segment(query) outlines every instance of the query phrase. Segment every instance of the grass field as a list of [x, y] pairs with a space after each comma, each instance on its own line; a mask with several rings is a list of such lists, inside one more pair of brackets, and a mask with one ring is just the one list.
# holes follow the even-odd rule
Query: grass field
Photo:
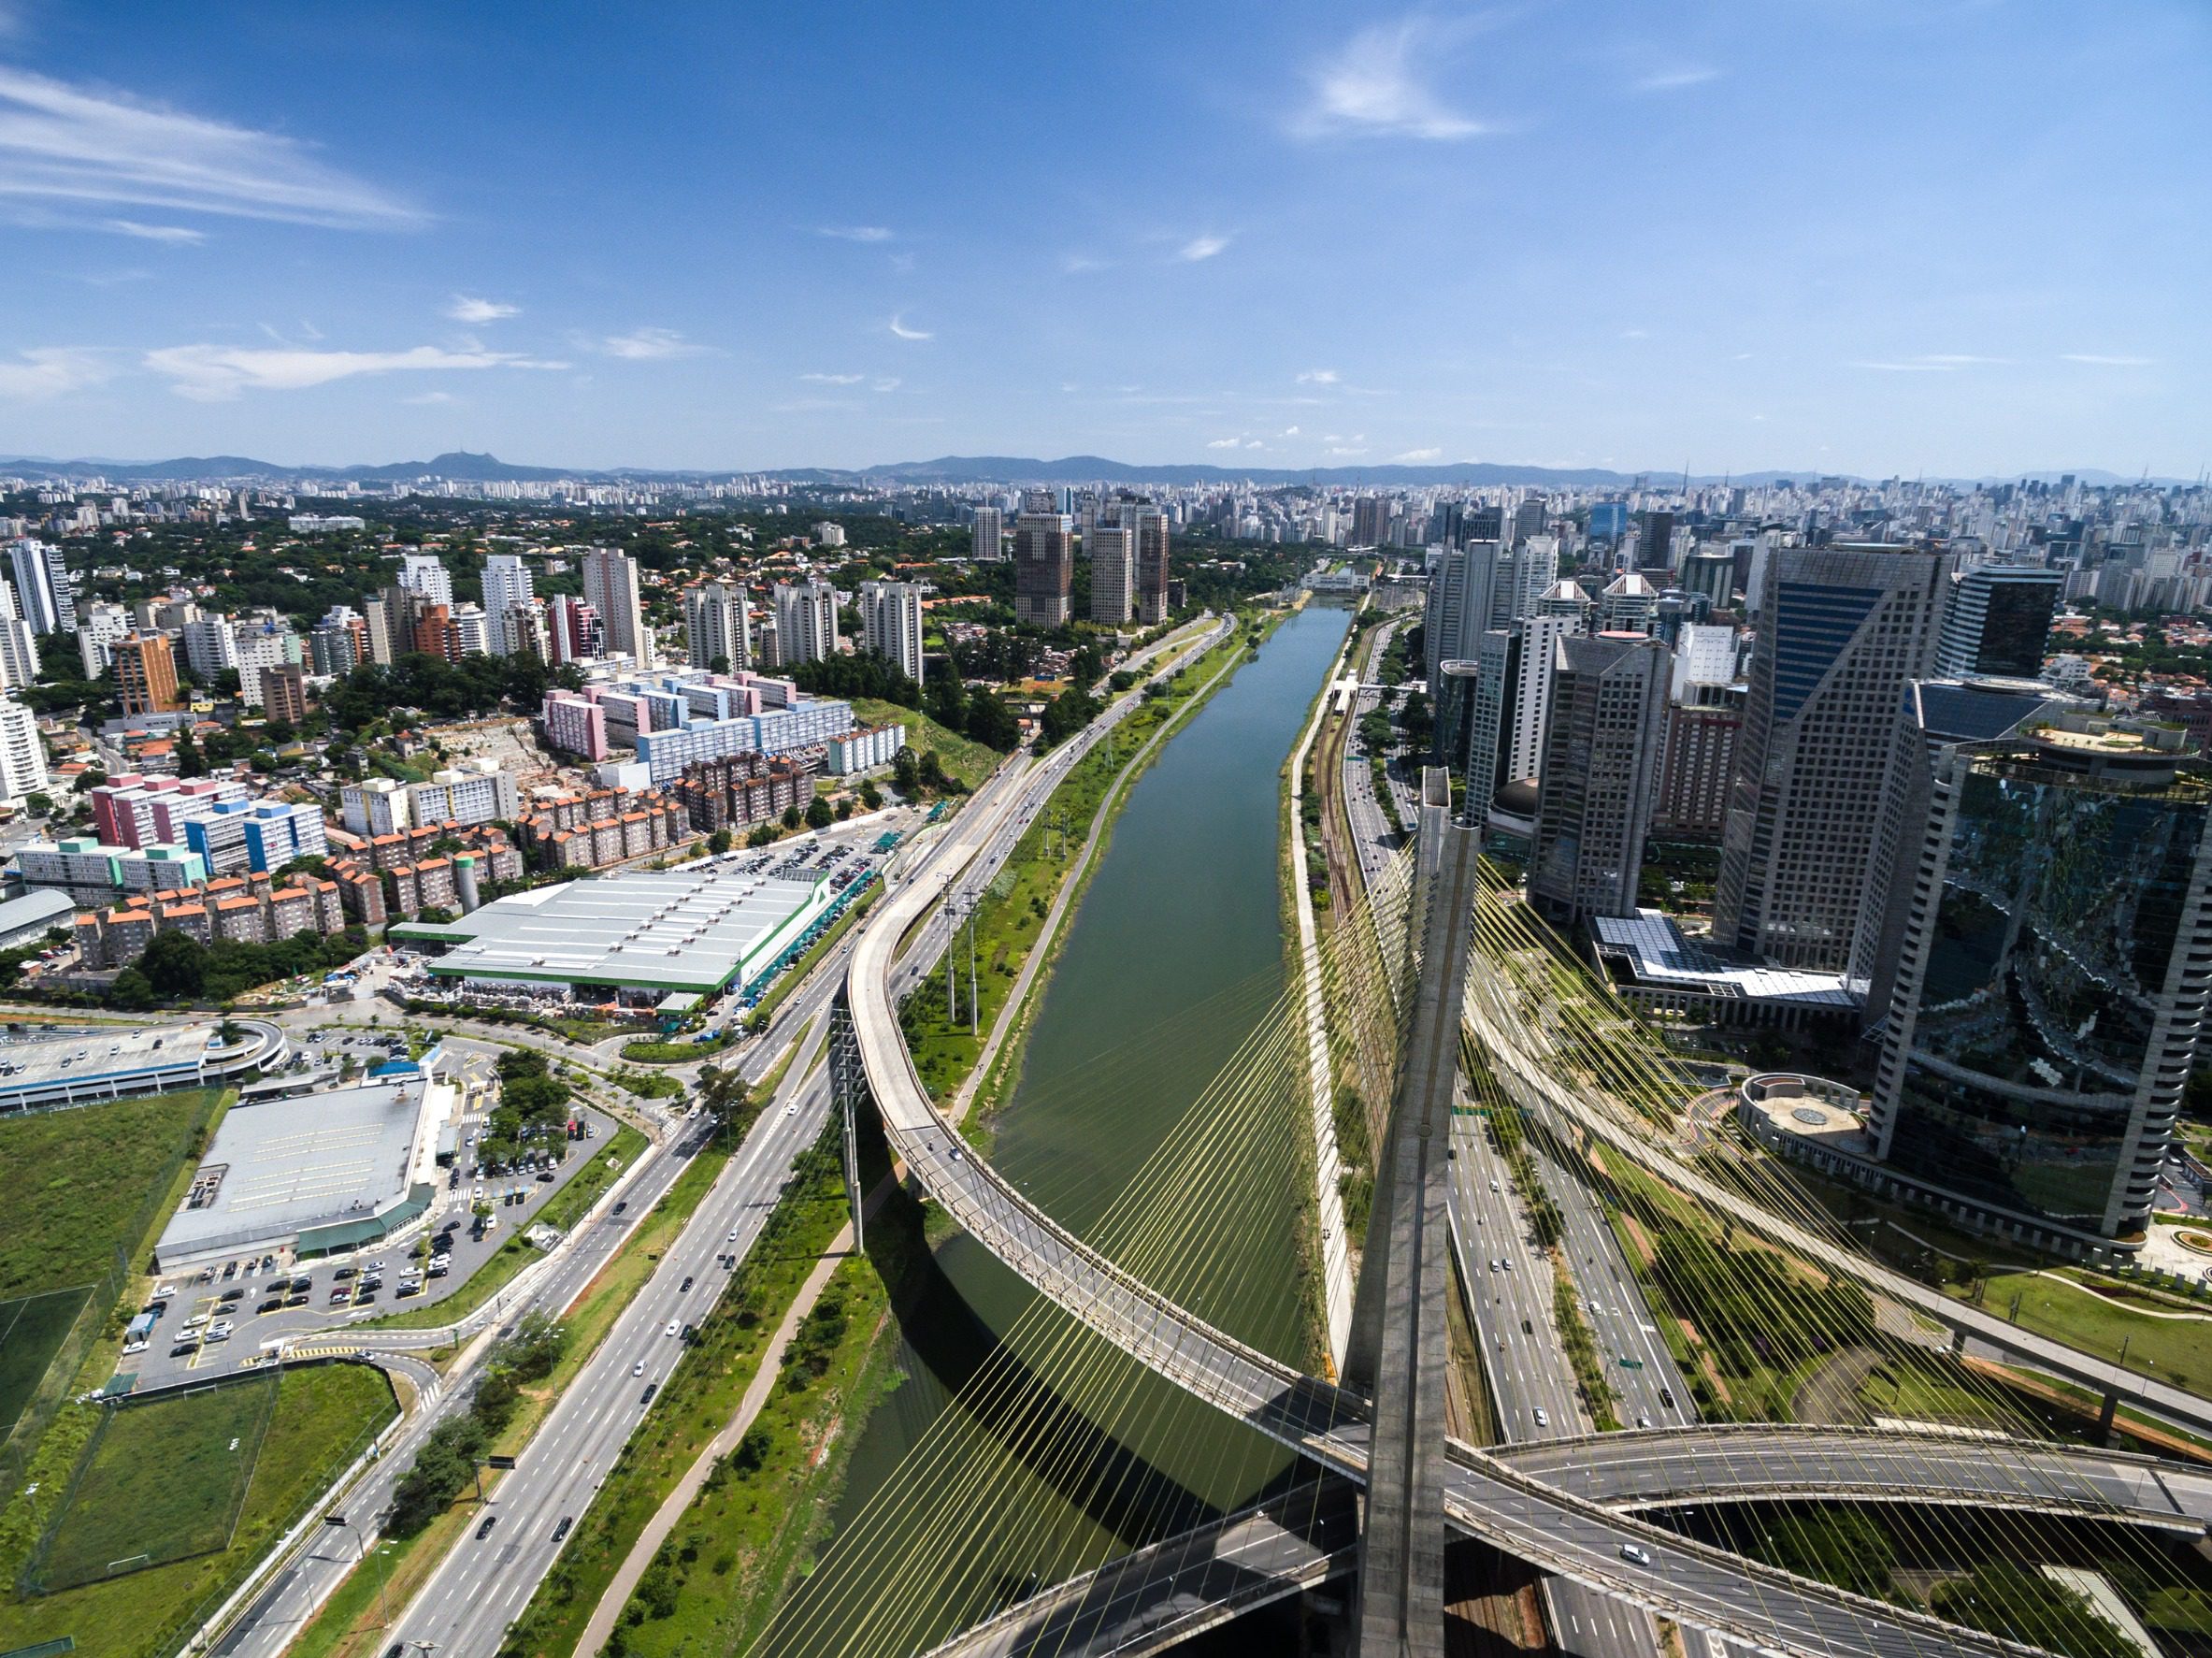
[[971, 791], [989, 776], [1002, 757], [990, 748], [948, 730], [917, 710], [870, 699], [854, 699], [853, 705], [855, 722], [864, 728], [895, 723], [907, 727], [907, 745], [918, 755], [935, 751], [945, 772]]
[[0, 1305], [0, 1439], [4, 1439], [33, 1395], [51, 1361], [92, 1290], [88, 1286], [29, 1295]]
[[2020, 1300], [2016, 1321], [2024, 1328], [2064, 1341], [2089, 1353], [2117, 1359], [2123, 1342], [2127, 1345], [2127, 1369], [2204, 1394], [2212, 1391], [2212, 1319], [2155, 1317], [2072, 1284], [2032, 1274], [1996, 1274], [1989, 1278], [1982, 1304], [1986, 1310], [2006, 1317], [2017, 1293]]
[[276, 1402], [280, 1377], [274, 1373], [113, 1411], [95, 1438], [37, 1575], [49, 1590], [66, 1588], [224, 1548], [239, 1513]]
[[99, 1281], [109, 1272], [116, 1248], [136, 1249], [140, 1239], [122, 1236], [149, 1202], [150, 1189], [192, 1139], [195, 1117], [209, 1102], [209, 1090], [188, 1090], [0, 1120], [0, 1167], [8, 1171], [8, 1224], [0, 1231], [0, 1299]]
[[[69, 1635], [83, 1658], [144, 1658], [178, 1644], [185, 1627], [206, 1615], [359, 1451], [364, 1435], [388, 1421], [397, 1411], [382, 1376], [364, 1365], [339, 1364], [285, 1372], [229, 1548], [28, 1600], [18, 1599], [15, 1578], [22, 1564], [22, 1530], [12, 1522], [7, 1530], [11, 1546], [0, 1551], [0, 1651]], [[46, 1492], [35, 1497], [12, 1508], [36, 1510]], [[55, 1479], [50, 1489], [58, 1502], [63, 1481]], [[93, 1407], [70, 1406], [89, 1417]]]

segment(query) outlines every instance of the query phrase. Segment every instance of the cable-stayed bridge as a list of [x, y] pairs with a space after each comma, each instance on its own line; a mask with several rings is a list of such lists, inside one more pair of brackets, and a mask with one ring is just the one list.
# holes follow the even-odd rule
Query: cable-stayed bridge
[[887, 972], [898, 941], [943, 895], [1023, 798], [1012, 784], [971, 801], [927, 876], [893, 894], [854, 954], [846, 991], [853, 1045], [894, 1153], [955, 1222], [1073, 1321], [1197, 1399], [1297, 1453], [1308, 1476], [1251, 1507], [1182, 1531], [1060, 1585], [1036, 1585], [941, 1649], [964, 1653], [1150, 1651], [1359, 1564], [1363, 1651], [1441, 1652], [1444, 1542], [1448, 1530], [1607, 1595], [1770, 1651], [1928, 1656], [2034, 1650], [1925, 1613], [1777, 1569], [1642, 1518], [1667, 1507], [1786, 1499], [1908, 1503], [1932, 1508], [2120, 1521], [2165, 1532], [2202, 1530], [2212, 1510], [2212, 1480], [2151, 1460], [2017, 1438], [1749, 1426], [1623, 1434], [1489, 1449], [1446, 1437], [1439, 1420], [1444, 1260], [1439, 1213], [1450, 1121], [1472, 1098], [1510, 1103], [1533, 1124], [1632, 1163], [1825, 1275], [2026, 1356], [2043, 1366], [2197, 1420], [2212, 1409], [2174, 1389], [2175, 1400], [1894, 1275], [1792, 1214], [1677, 1158], [1636, 1111], [1633, 1063], [1651, 1060], [1628, 1020], [1560, 988], [1558, 965], [1431, 795], [1402, 912], [1361, 917], [1396, 1002], [1352, 1017], [1368, 1034], [1358, 1059], [1395, 1101], [1378, 1141], [1376, 1207], [1343, 1381], [1308, 1375], [1223, 1333], [1107, 1251], [1077, 1238], [962, 1143], [922, 1088], [901, 1037]]

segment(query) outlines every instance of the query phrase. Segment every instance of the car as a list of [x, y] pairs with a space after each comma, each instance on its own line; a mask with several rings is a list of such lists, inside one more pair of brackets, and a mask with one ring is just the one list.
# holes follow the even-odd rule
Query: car
[[418, 1295], [422, 1292], [422, 1285], [418, 1283], [403, 1282], [395, 1292], [398, 1298], [407, 1298]]
[[687, 1292], [693, 1286], [695, 1279], [693, 1276], [686, 1276], [682, 1280], [680, 1286], [679, 1292]]
[[788, 1117], [795, 1117], [797, 1111], [797, 1106], [796, 1103], [786, 1104], [784, 1115]]
[[283, 1305], [289, 1309], [309, 1306], [311, 1297], [307, 1291], [299, 1291], [287, 1296]]
[[281, 1297], [275, 1297], [263, 1302], [256, 1306], [255, 1311], [257, 1316], [281, 1311], [285, 1304]]
[[1622, 1559], [1640, 1565], [1648, 1566], [1652, 1564], [1651, 1557], [1645, 1550], [1634, 1543], [1623, 1543], [1619, 1549], [1619, 1554]]
[[208, 1323], [210, 1316], [205, 1312], [199, 1312], [189, 1317], [182, 1322], [181, 1329], [191, 1331]]
[[552, 1541], [557, 1543], [564, 1539], [571, 1528], [573, 1521], [573, 1516], [564, 1516], [557, 1523], [552, 1535]]
[[357, 1269], [352, 1266], [344, 1266], [337, 1269], [333, 1276], [336, 1280], [342, 1280], [350, 1279], [357, 1276]]
[[231, 1332], [226, 1328], [211, 1328], [204, 1337], [205, 1345], [211, 1346], [230, 1340]]
[[738, 1240], [739, 1235], [737, 1230], [733, 1229], [727, 1234], [725, 1241], [731, 1244], [735, 1244]]
[[620, 1200], [614, 1204], [611, 1214], [618, 1216], [624, 1213], [628, 1205], [627, 1200]]
[[310, 1290], [312, 1286], [311, 1277], [305, 1276], [300, 1276], [293, 1278], [290, 1282], [289, 1288], [294, 1292], [305, 1292]]
[[681, 1328], [681, 1319], [670, 1319], [667, 1325], [664, 1334], [668, 1337], [673, 1337], [678, 1334]]
[[226, 1334], [234, 1328], [233, 1322], [228, 1317], [216, 1321], [208, 1326], [208, 1334], [212, 1335], [219, 1333]]
[[143, 1338], [124, 1342], [122, 1352], [125, 1356], [132, 1356], [146, 1350], [150, 1344]]
[[225, 1263], [223, 1273], [223, 1278], [227, 1281], [236, 1276], [238, 1265], [237, 1260]]
[[1548, 1426], [1548, 1416], [1544, 1407], [1538, 1406], [1533, 1409], [1533, 1418], [1538, 1426]]
[[640, 1401], [641, 1406], [650, 1406], [657, 1391], [657, 1383], [649, 1383], [644, 1390]]
[[489, 1513], [483, 1518], [475, 1534], [477, 1540], [482, 1540], [490, 1534], [496, 1522], [497, 1515]]
[[1489, 1189], [1494, 1193], [1498, 1192], [1501, 1189], [1499, 1180], [1495, 1178], [1491, 1178], [1489, 1182]]
[[1675, 1408], [1675, 1400], [1671, 1389], [1663, 1386], [1659, 1391], [1660, 1404], [1669, 1408]]
[[1532, 1320], [1525, 1318], [1522, 1321], [1523, 1334], [1533, 1335]]
[[1636, 1426], [1640, 1429], [1648, 1429], [1651, 1425], [1649, 1416], [1640, 1414], [1636, 1419]]
[[242, 1299], [246, 1292], [243, 1289], [235, 1287], [223, 1292], [220, 1298], [220, 1302], [225, 1304], [234, 1303]]
[[642, 1359], [634, 1364], [632, 1373], [633, 1377], [642, 1376], [645, 1369], [645, 1362]]
[[200, 1351], [200, 1344], [195, 1338], [178, 1342], [171, 1348], [169, 1356], [173, 1359], [189, 1357]]

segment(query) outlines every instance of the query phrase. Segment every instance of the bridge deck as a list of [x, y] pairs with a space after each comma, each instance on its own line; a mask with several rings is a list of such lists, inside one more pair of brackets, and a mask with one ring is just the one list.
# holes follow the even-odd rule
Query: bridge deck
[[[1011, 786], [983, 791], [958, 817], [936, 869], [897, 891], [857, 945], [849, 969], [849, 996], [867, 1078], [897, 1155], [955, 1219], [1008, 1265], [1070, 1314], [1177, 1385], [1332, 1471], [1364, 1482], [1369, 1460], [1366, 1402], [1235, 1342], [1116, 1268], [1014, 1191], [987, 1162], [968, 1153], [932, 1106], [903, 1045], [888, 983], [894, 943], [923, 914], [1020, 797]], [[1523, 1560], [1673, 1618], [1745, 1641], [1819, 1658], [1841, 1650], [1896, 1658], [2024, 1651], [2010, 1643], [1775, 1570], [1671, 1533], [1548, 1485], [1488, 1454], [1454, 1444], [1444, 1483], [1444, 1515], [1452, 1525]]]

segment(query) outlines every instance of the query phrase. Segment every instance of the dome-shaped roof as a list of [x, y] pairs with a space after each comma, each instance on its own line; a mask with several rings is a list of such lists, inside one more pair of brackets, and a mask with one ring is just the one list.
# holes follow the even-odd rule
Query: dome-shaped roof
[[1515, 816], [1534, 817], [1539, 800], [1539, 786], [1537, 778], [1526, 778], [1506, 783], [1498, 789], [1493, 798], [1493, 809]]

